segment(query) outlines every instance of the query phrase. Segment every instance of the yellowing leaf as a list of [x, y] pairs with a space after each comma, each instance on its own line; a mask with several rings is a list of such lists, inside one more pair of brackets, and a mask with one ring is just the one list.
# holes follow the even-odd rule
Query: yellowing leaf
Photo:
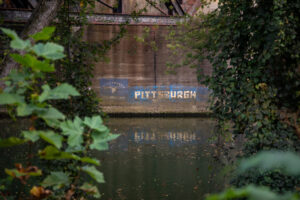
[[46, 148], [41, 151], [39, 151], [39, 155], [42, 159], [51, 160], [69, 159], [80, 160], [80, 159], [81, 158], [76, 155], [71, 153], [60, 151], [56, 148], [53, 146], [47, 146]]
[[44, 198], [50, 195], [51, 193], [51, 191], [49, 190], [45, 190], [43, 187], [39, 186], [34, 186], [30, 191], [30, 193], [31, 195], [40, 199]]
[[101, 196], [97, 187], [97, 186], [90, 184], [86, 182], [79, 188], [88, 194], [92, 195], [96, 198], [100, 198]]

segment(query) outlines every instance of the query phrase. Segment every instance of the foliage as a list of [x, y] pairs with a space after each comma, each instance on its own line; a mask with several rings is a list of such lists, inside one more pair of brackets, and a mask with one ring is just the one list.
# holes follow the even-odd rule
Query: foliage
[[[211, 109], [219, 124], [219, 133], [223, 135], [232, 130], [234, 134], [244, 134], [246, 139], [244, 155], [249, 156], [261, 150], [268, 150], [273, 149], [299, 151], [300, 146], [299, 140], [300, 136], [299, 119], [300, 98], [299, 93], [300, 84], [299, 69], [300, 64], [299, 49], [300, 40], [299, 33], [300, 0], [292, 1], [278, 0], [266, 1], [260, 0], [256, 1], [242, 0], [219, 0], [217, 9], [209, 13], [199, 13], [198, 17], [182, 24], [183, 29], [170, 33], [169, 37], [173, 40], [168, 47], [180, 52], [181, 47], [187, 54], [183, 64], [188, 64], [198, 68], [200, 82], [207, 85], [211, 91]], [[246, 185], [250, 183], [270, 184], [275, 183], [271, 188], [279, 191], [292, 188], [287, 186], [300, 182], [277, 174], [271, 173], [256, 178], [251, 172], [247, 178], [240, 177], [236, 179], [235, 185]], [[198, 66], [203, 60], [208, 60], [212, 66], [211, 75], [204, 74]], [[226, 129], [231, 124], [231, 129]]]
[[208, 200], [229, 200], [238, 199], [257, 200], [261, 199], [268, 200], [296, 200], [300, 199], [299, 195], [290, 193], [282, 195], [280, 195], [276, 193], [271, 191], [269, 188], [265, 187], [259, 187], [251, 185], [241, 188], [230, 188], [219, 194], [213, 195], [210, 196], [205, 199]]
[[[55, 37], [54, 41], [65, 47], [67, 56], [56, 64], [57, 73], [47, 80], [54, 86], [62, 82], [66, 82], [74, 86], [82, 95], [78, 97], [73, 97], [68, 100], [54, 102], [66, 115], [74, 117], [75, 115], [84, 116], [90, 116], [94, 114], [102, 114], [99, 105], [99, 100], [95, 92], [91, 88], [92, 83], [91, 80], [94, 75], [94, 66], [97, 61], [108, 61], [108, 59], [105, 55], [108, 50], [123, 37], [126, 31], [125, 24], [120, 26], [120, 32], [115, 37], [110, 40], [104, 41], [101, 43], [90, 42], [83, 39], [83, 36], [88, 27], [88, 16], [93, 13], [93, 9], [95, 6], [95, 0], [81, 1], [83, 0], [66, 0], [57, 15], [57, 19]], [[77, 11], [78, 15], [72, 15], [70, 11]]]
[[[100, 165], [100, 161], [94, 158], [88, 157], [88, 151], [92, 149], [99, 150], [106, 150], [108, 146], [107, 142], [119, 136], [111, 134], [108, 128], [104, 125], [100, 116], [85, 117], [83, 118], [76, 117], [72, 120], [67, 118], [64, 114], [49, 103], [56, 100], [67, 99], [81, 94], [72, 86], [66, 83], [63, 83], [54, 88], [50, 87], [45, 80], [46, 75], [55, 70], [53, 61], [63, 58], [65, 55], [63, 54], [64, 48], [57, 44], [47, 41], [51, 36], [54, 31], [54, 27], [48, 27], [38, 33], [29, 37], [36, 41], [34, 45], [28, 40], [21, 40], [14, 31], [2, 28], [1, 30], [12, 39], [9, 45], [14, 49], [21, 50], [22, 54], [11, 54], [12, 59], [20, 64], [20, 68], [11, 72], [5, 79], [6, 87], [0, 95], [0, 105], [6, 105], [10, 113], [13, 117], [26, 117], [30, 118], [31, 124], [29, 130], [25, 130], [16, 137], [4, 138], [0, 140], [0, 147], [7, 148], [26, 143], [31, 147], [34, 146], [39, 150], [33, 151], [35, 155], [28, 155], [26, 164], [15, 163], [16, 168], [9, 169], [5, 169], [5, 173], [9, 176], [6, 180], [12, 184], [20, 184], [24, 187], [13, 187], [13, 191], [10, 194], [8, 184], [1, 184], [1, 194], [3, 198], [24, 199], [32, 198], [37, 199], [43, 199], [47, 198], [56, 199], [69, 199], [74, 198], [79, 199], [87, 194], [96, 197], [100, 196], [99, 192], [95, 184], [104, 182], [103, 174], [94, 167]], [[44, 121], [47, 127], [43, 129], [38, 129], [37, 123], [39, 119]], [[84, 173], [91, 178], [83, 178]], [[39, 166], [31, 165], [36, 162]], [[55, 170], [50, 169], [55, 165]]]
[[260, 171], [261, 172], [265, 172], [269, 170], [275, 169], [279, 169], [285, 174], [294, 176], [296, 175], [300, 175], [300, 160], [299, 155], [296, 154], [291, 152], [270, 151], [268, 152], [262, 152], [253, 156], [252, 157], [247, 159], [243, 159], [240, 164], [239, 170], [239, 174], [243, 173], [252, 168], [256, 168], [255, 169]]
[[[240, 164], [238, 169], [238, 173], [243, 173], [248, 170], [255, 169], [256, 173], [262, 173], [268, 171], [278, 170], [285, 174], [293, 176], [299, 176], [300, 172], [299, 167], [300, 159], [299, 155], [291, 152], [270, 151], [268, 152], [261, 152], [247, 159], [243, 159]], [[278, 194], [272, 191], [267, 187], [257, 186], [253, 185], [249, 185], [242, 188], [230, 188], [219, 194], [211, 195], [206, 198], [206, 200], [218, 200], [244, 199], [255, 200], [260, 199], [269, 200], [295, 200], [300, 199], [300, 195], [298, 193], [294, 193], [288, 192], [284, 194]]]

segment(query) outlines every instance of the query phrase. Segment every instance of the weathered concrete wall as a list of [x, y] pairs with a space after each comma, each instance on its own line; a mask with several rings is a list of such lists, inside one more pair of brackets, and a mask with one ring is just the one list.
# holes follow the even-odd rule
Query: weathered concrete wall
[[[168, 26], [147, 26], [150, 30], [144, 42], [138, 42], [134, 37], [141, 37], [144, 33], [145, 26], [133, 25], [128, 27], [127, 35], [115, 46], [109, 51], [108, 56], [111, 59], [109, 63], [101, 62], [97, 63], [94, 74], [93, 84], [93, 88], [102, 99], [101, 105], [105, 112], [112, 113], [193, 113], [207, 112], [207, 101], [209, 92], [207, 88], [198, 84], [197, 80], [196, 69], [192, 69], [188, 67], [178, 68], [176, 75], [167, 74], [166, 61], [180, 62], [181, 58], [173, 55], [166, 46], [167, 44], [165, 37], [168, 33]], [[104, 40], [111, 39], [114, 35], [118, 34], [119, 28], [117, 25], [92, 25], [88, 28], [86, 36], [88, 41], [93, 42], [100, 42]], [[210, 73], [210, 67], [208, 63], [203, 63], [202, 67], [205, 73]], [[151, 47], [155, 41], [157, 49]]]
[[[153, 17], [149, 16], [140, 16], [137, 21], [131, 19], [127, 34], [120, 42], [109, 51], [108, 56], [111, 61], [107, 63], [101, 62], [97, 63], [95, 70], [93, 81], [93, 88], [102, 99], [101, 105], [106, 112], [112, 113], [191, 113], [206, 112], [207, 104], [208, 90], [197, 83], [196, 70], [188, 67], [183, 67], [178, 69], [175, 75], [166, 74], [166, 61], [172, 61], [173, 63], [180, 62], [183, 56], [173, 55], [166, 46], [167, 44], [165, 37], [168, 33], [168, 25], [175, 25], [181, 18], [172, 18], [160, 16]], [[113, 38], [119, 31], [119, 23], [126, 21], [129, 16], [123, 15], [94, 15], [88, 18], [91, 24], [86, 31], [85, 39], [91, 42], [99, 42]], [[0, 15], [4, 17], [5, 22], [15, 21], [21, 23], [27, 21], [31, 14], [31, 11], [9, 11], [1, 10]], [[145, 42], [137, 42], [136, 37], [144, 36], [146, 27], [150, 29], [149, 34], [145, 39]], [[205, 73], [210, 73], [210, 67], [207, 62], [201, 65]], [[154, 43], [156, 46], [157, 50], [152, 49]]]

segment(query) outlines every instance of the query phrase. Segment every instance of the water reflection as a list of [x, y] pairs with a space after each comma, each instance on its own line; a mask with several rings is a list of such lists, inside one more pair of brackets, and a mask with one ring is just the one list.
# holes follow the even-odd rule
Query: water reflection
[[165, 140], [169, 141], [169, 145], [179, 145], [188, 143], [192, 143], [196, 142], [196, 135], [195, 133], [181, 132], [171, 132], [171, 131], [164, 134], [159, 135], [153, 132], [152, 133], [141, 131], [137, 132], [136, 131], [133, 135], [133, 138], [134, 142], [139, 143], [151, 143], [156, 144], [160, 142]]
[[186, 200], [203, 199], [205, 194], [218, 191], [224, 187], [225, 179], [224, 175], [219, 174], [222, 168], [220, 163], [211, 156], [215, 149], [207, 143], [214, 129], [214, 122], [208, 119], [190, 118], [173, 118], [169, 119], [165, 118], [118, 118], [111, 118], [108, 124], [112, 132], [122, 134], [119, 138], [111, 143], [109, 151], [94, 155], [102, 161], [101, 170], [105, 173], [106, 184], [100, 185], [100, 189], [103, 194], [102, 199], [109, 200], [121, 200], [125, 199], [132, 200], [157, 200], [155, 199]]
[[[4, 171], [5, 168], [13, 168], [15, 165], [15, 163], [25, 163], [28, 155], [28, 151], [29, 149], [27, 145], [26, 144], [24, 145], [18, 145], [13, 147], [7, 148], [0, 148], [0, 179], [1, 179], [7, 176], [6, 175]], [[1, 138], [7, 138], [13, 136], [19, 136], [21, 131], [28, 128], [29, 121], [27, 120], [21, 120], [17, 122], [12, 121], [14, 120], [8, 119], [1, 119], [0, 122], [0, 134]]]
[[[215, 122], [208, 119], [192, 118], [113, 118], [109, 120], [108, 125], [113, 133], [119, 133], [120, 137], [110, 143], [110, 150], [98, 153], [92, 152], [94, 156], [101, 160], [101, 165], [100, 170], [104, 172], [106, 183], [99, 185], [103, 200], [194, 200], [203, 199], [205, 194], [219, 191], [223, 189], [226, 182], [226, 177], [221, 172], [224, 166], [216, 157], [216, 148], [207, 142], [213, 133]], [[27, 147], [22, 145], [12, 149], [6, 149], [6, 151], [1, 153], [0, 165], [2, 169], [0, 173], [0, 177], [4, 177], [3, 168], [13, 166], [16, 161], [21, 162], [25, 162]], [[9, 120], [0, 121], [1, 130], [0, 133], [2, 137], [8, 137], [9, 135], [19, 133], [21, 129], [26, 127], [28, 123], [26, 120], [20, 124], [13, 123]]]

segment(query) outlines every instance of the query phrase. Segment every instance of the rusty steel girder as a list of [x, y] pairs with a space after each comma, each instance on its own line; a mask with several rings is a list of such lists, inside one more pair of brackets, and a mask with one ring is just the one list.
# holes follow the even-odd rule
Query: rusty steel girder
[[[128, 22], [129, 25], [175, 25], [180, 22], [183, 22], [184, 18], [180, 17], [166, 16], [155, 16], [147, 15], [135, 17], [130, 16], [132, 15], [120, 14], [93, 14], [88, 16], [88, 22], [91, 24], [123, 24], [127, 22]], [[30, 18], [32, 11], [28, 10], [14, 10], [0, 9], [0, 16], [5, 20], [3, 21], [8, 22], [25, 23]], [[71, 15], [76, 17], [77, 13], [71, 13]]]

